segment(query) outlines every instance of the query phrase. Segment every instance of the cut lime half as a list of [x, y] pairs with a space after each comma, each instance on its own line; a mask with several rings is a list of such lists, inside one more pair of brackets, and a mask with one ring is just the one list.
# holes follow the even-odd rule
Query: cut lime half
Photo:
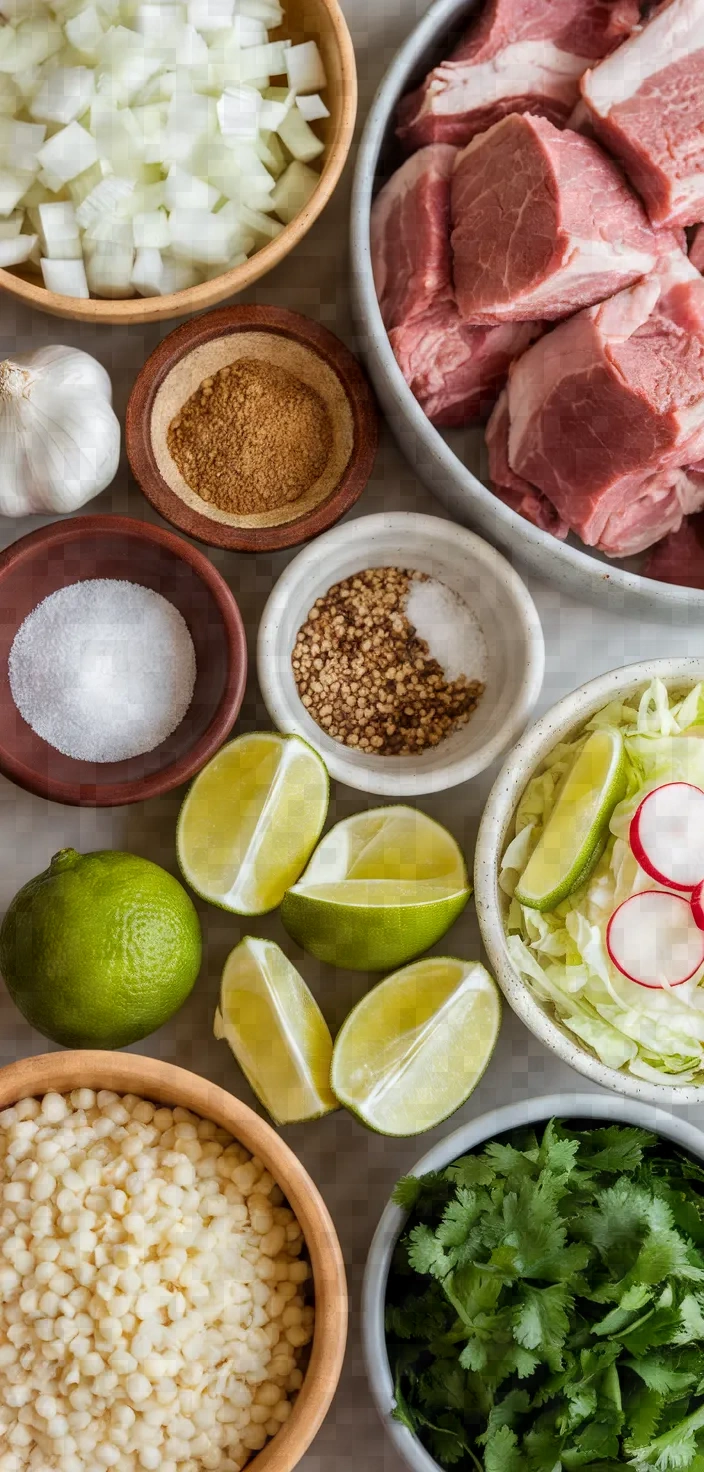
[[454, 838], [443, 827], [418, 810], [399, 805], [362, 812], [336, 825], [320, 843], [300, 881], [287, 892], [282, 908], [282, 921], [291, 935], [308, 953], [338, 966], [359, 970], [390, 970], [421, 954], [442, 937], [466, 905], [470, 892], [464, 858]]
[[347, 1018], [334, 1045], [331, 1081], [336, 1097], [374, 1131], [392, 1136], [409, 1136], [430, 1129], [452, 1114], [469, 1096], [487, 1066], [497, 1040], [501, 1017], [500, 997], [495, 982], [480, 963], [442, 957], [424, 959], [389, 976], [364, 997]]
[[566, 777], [557, 801], [516, 888], [515, 897], [524, 905], [542, 911], [551, 910], [586, 880], [599, 857], [613, 810], [624, 794], [626, 785], [626, 767], [622, 733], [614, 727], [595, 732], [589, 737]]
[[257, 1097], [278, 1124], [316, 1118], [338, 1107], [329, 1083], [333, 1041], [322, 1013], [300, 974], [274, 942], [246, 936], [228, 956], [222, 976], [220, 1004], [215, 1016], [214, 1035], [227, 1041]]
[[302, 871], [318, 839], [326, 817], [329, 797], [328, 773], [319, 755], [299, 737], [262, 732], [243, 735], [223, 747], [196, 778], [182, 805], [177, 826], [177, 855], [182, 874], [199, 896], [222, 908], [243, 915], [259, 915], [275, 908]]

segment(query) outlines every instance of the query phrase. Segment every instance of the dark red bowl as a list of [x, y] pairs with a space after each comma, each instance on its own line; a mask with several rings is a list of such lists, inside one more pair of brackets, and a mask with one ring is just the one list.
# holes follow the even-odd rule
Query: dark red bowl
[[[247, 669], [246, 639], [240, 612], [231, 590], [204, 554], [170, 531], [131, 519], [107, 515], [90, 515], [55, 523], [22, 537], [0, 554], [0, 773], [34, 794], [68, 805], [106, 807], [128, 804], [163, 794], [191, 778], [214, 754], [233, 726], [243, 701]], [[32, 731], [15, 707], [9, 686], [8, 657], [16, 633], [26, 616], [45, 597], [68, 584], [93, 578], [116, 578], [135, 582], [162, 594], [178, 608], [187, 623], [195, 648], [197, 669], [194, 697], [185, 717], [172, 734], [151, 752], [121, 762], [95, 763], [65, 757]]]

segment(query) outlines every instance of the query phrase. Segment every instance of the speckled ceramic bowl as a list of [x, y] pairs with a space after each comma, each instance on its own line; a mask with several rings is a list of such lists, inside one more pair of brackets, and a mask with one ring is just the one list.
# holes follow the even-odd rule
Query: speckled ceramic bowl
[[529, 729], [509, 754], [487, 800], [477, 838], [474, 879], [476, 908], [480, 929], [492, 968], [508, 1002], [530, 1031], [562, 1060], [595, 1083], [635, 1098], [675, 1108], [704, 1102], [704, 1084], [662, 1085], [650, 1083], [605, 1065], [562, 1026], [536, 1000], [512, 964], [506, 944], [505, 918], [509, 903], [498, 882], [500, 860], [511, 834], [515, 811], [526, 784], [558, 742], [576, 736], [593, 714], [615, 698], [626, 700], [644, 689], [657, 676], [671, 689], [685, 691], [704, 677], [704, 658], [670, 658], [634, 664], [603, 674], [565, 697]]
[[480, 427], [441, 432], [430, 423], [409, 389], [396, 362], [381, 317], [373, 282], [370, 245], [370, 213], [373, 196], [404, 158], [394, 137], [395, 110], [400, 97], [417, 85], [433, 65], [450, 54], [481, 4], [481, 0], [437, 0], [427, 8], [418, 5], [419, 21], [391, 61], [368, 114], [357, 155], [352, 198], [350, 267], [353, 304], [358, 330], [358, 339], [383, 412], [404, 454], [428, 488], [456, 519], [475, 528], [509, 555], [573, 595], [608, 602], [613, 609], [667, 610], [668, 618], [683, 622], [704, 620], [704, 591], [654, 581], [638, 575], [638, 558], [616, 563], [589, 549], [573, 536], [564, 543], [527, 521], [493, 495], [488, 486]]
[[[446, 520], [414, 513], [380, 513], [348, 522], [322, 535], [289, 564], [269, 596], [260, 624], [257, 653], [258, 678], [267, 710], [280, 731], [299, 734], [320, 753], [332, 777], [350, 787], [395, 799], [441, 791], [471, 779], [495, 761], [524, 728], [541, 690], [544, 666], [544, 641], [538, 613], [526, 587], [504, 558], [480, 538]], [[443, 581], [474, 611], [486, 637], [488, 661], [485, 690], [471, 719], [438, 744], [416, 756], [380, 756], [355, 750], [328, 736], [309, 714], [298, 695], [290, 660], [296, 637], [316, 599], [336, 583], [362, 570], [382, 566], [411, 568]]]
[[[591, 1123], [615, 1123], [633, 1125], [653, 1131], [688, 1152], [696, 1159], [704, 1160], [704, 1133], [662, 1108], [658, 1109], [643, 1103], [616, 1099], [597, 1093], [561, 1094], [521, 1101], [488, 1113], [465, 1124], [434, 1146], [408, 1173], [419, 1175], [444, 1168], [457, 1158], [508, 1131], [548, 1120], [553, 1117], [587, 1120]], [[364, 1280], [362, 1304], [364, 1353], [371, 1392], [386, 1430], [396, 1450], [413, 1472], [440, 1472], [439, 1466], [410, 1430], [393, 1417], [394, 1398], [392, 1377], [387, 1353], [384, 1322], [386, 1290], [393, 1251], [406, 1219], [406, 1213], [390, 1201], [382, 1215], [369, 1251]]]

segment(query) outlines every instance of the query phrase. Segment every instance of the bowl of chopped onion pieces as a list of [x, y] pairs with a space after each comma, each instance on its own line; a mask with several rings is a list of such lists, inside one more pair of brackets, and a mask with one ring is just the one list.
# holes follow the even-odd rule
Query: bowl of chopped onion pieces
[[286, 256], [318, 217], [336, 186], [350, 147], [356, 108], [356, 74], [353, 44], [336, 0], [244, 0], [135, 1], [126, 20], [116, 2], [96, 5], [93, 0], [42, 0], [26, 14], [20, 6], [0, 29], [0, 286], [25, 301], [57, 316], [104, 322], [149, 322], [201, 310], [250, 286]]

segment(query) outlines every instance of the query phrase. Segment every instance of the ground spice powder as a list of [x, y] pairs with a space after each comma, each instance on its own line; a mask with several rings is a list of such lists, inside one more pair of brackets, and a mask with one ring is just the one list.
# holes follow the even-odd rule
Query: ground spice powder
[[469, 719], [484, 689], [482, 682], [462, 675], [448, 683], [440, 664], [429, 655], [427, 643], [418, 637], [404, 610], [411, 582], [418, 574], [391, 566], [365, 570], [331, 587], [323, 597], [317, 599], [298, 634], [292, 655], [292, 667], [299, 694], [312, 717], [330, 736], [351, 747], [377, 754], [416, 754], [439, 743], [446, 735]]
[[227, 513], [248, 514], [271, 511], [293, 502], [310, 489], [325, 469], [332, 447], [332, 426], [326, 406], [318, 392], [283, 368], [263, 360], [243, 358], [205, 378], [169, 425], [167, 440], [169, 451], [185, 481], [201, 498]]

